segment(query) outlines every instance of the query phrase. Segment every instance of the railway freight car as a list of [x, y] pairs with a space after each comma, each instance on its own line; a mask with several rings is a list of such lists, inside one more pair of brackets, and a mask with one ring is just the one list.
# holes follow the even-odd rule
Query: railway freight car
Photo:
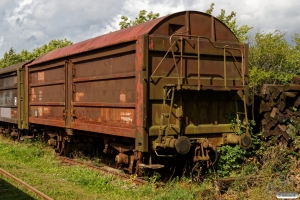
[[[19, 130], [39, 130], [49, 136], [49, 145], [54, 146], [58, 152], [63, 153], [68, 143], [85, 142], [93, 142], [103, 147], [103, 153], [114, 155], [116, 163], [125, 166], [131, 174], [137, 172], [141, 166], [148, 168], [156, 168], [166, 164], [175, 165], [176, 161], [190, 161], [198, 172], [212, 165], [216, 159], [215, 153], [217, 146], [228, 144], [237, 144], [245, 148], [250, 146], [252, 137], [248, 134], [247, 101], [248, 64], [247, 55], [248, 46], [239, 43], [234, 34], [219, 20], [207, 14], [193, 11], [185, 11], [163, 17], [138, 25], [97, 37], [44, 54], [28, 64], [20, 64], [23, 75], [18, 79], [12, 81], [13, 85], [5, 85], [6, 75], [1, 76], [1, 120], [18, 124]], [[226, 115], [233, 112], [236, 114], [236, 118], [247, 127], [242, 135], [236, 135]], [[18, 94], [16, 106], [14, 100], [15, 96], [5, 92], [11, 91], [13, 95], [18, 85], [25, 95]], [[18, 114], [20, 119], [13, 121], [17, 104], [22, 112]], [[3, 98], [13, 100], [5, 104]], [[3, 68], [0, 74], [6, 74]], [[9, 113], [7, 106], [11, 106]]]
[[0, 132], [7, 134], [10, 134], [15, 137], [20, 136], [19, 131], [23, 129], [29, 127], [25, 124], [27, 117], [27, 113], [25, 110], [25, 102], [27, 102], [25, 99], [25, 64], [31, 63], [29, 61], [10, 66], [0, 70], [0, 124], [1, 124], [0, 128]]

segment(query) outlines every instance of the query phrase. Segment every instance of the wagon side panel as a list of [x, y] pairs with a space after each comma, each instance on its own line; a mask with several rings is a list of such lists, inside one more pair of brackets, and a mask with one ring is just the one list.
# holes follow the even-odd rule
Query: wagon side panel
[[73, 66], [73, 93], [72, 106], [73, 112], [72, 129], [106, 134], [134, 138], [136, 130], [136, 75], [135, 62], [136, 58], [135, 47], [135, 43], [131, 43], [126, 45], [120, 45], [107, 49], [99, 50], [76, 56], [71, 59]]
[[65, 65], [65, 61], [49, 64], [45, 64], [34, 67], [30, 67], [28, 71], [28, 100], [29, 108], [28, 112], [29, 116], [29, 123], [39, 124], [51, 126], [61, 127], [65, 127]]

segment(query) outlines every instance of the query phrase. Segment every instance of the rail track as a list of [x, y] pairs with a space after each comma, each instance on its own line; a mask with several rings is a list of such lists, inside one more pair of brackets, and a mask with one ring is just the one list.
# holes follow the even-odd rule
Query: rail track
[[[29, 191], [32, 192], [42, 199], [49, 200], [53, 200], [52, 198], [41, 192], [35, 188], [26, 183], [18, 178], [14, 176], [8, 172], [0, 168], [0, 175], [7, 177], [9, 179], [13, 180], [14, 182], [23, 186]], [[1, 198], [6, 199], [14, 199], [15, 195], [14, 197], [15, 194], [10, 194], [12, 193], [8, 188], [7, 184], [3, 184], [2, 186], [1, 184], [1, 191], [0, 189], [1, 194]], [[4, 193], [8, 193], [9, 194], [4, 194]], [[28, 195], [28, 198], [31, 199]], [[34, 199], [33, 197], [32, 199]]]
[[62, 162], [74, 165], [86, 166], [88, 168], [101, 173], [104, 174], [108, 174], [114, 176], [112, 177], [116, 179], [118, 178], [126, 181], [130, 181], [135, 184], [138, 185], [142, 185], [148, 182], [144, 180], [139, 178], [133, 177], [131, 175], [122, 173], [121, 171], [111, 167], [104, 165], [100, 167], [99, 167], [89, 164], [75, 160], [70, 158], [64, 157], [59, 157], [59, 158]]

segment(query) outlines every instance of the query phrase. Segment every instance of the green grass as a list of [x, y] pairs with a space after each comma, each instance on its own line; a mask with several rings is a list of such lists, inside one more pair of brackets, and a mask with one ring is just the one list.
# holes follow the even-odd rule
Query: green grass
[[[237, 181], [224, 193], [220, 194], [218, 188], [214, 188], [212, 182], [216, 180], [216, 174], [210, 176], [201, 184], [192, 184], [189, 179], [174, 180], [162, 187], [156, 185], [154, 177], [148, 184], [141, 186], [134, 186], [130, 180], [126, 181], [115, 179], [108, 175], [106, 176], [88, 169], [83, 166], [70, 166], [62, 163], [57, 159], [53, 149], [45, 146], [40, 142], [28, 142], [18, 143], [5, 138], [0, 135], [0, 167], [33, 186], [54, 199], [79, 199], [124, 200], [149, 199], [159, 200], [180, 199], [184, 200], [195, 199], [252, 199], [274, 199], [277, 192], [289, 191], [294, 192], [300, 192], [300, 160], [287, 156], [284, 149], [280, 147], [275, 147], [266, 151], [262, 162], [258, 163], [255, 159], [248, 161], [239, 172], [238, 176], [254, 174], [259, 177], [250, 183], [243, 178]], [[275, 170], [280, 170], [280, 173]], [[281, 174], [284, 173], [284, 178]]]
[[53, 149], [46, 147], [40, 142], [29, 142], [19, 143], [0, 136], [0, 167], [18, 177], [27, 183], [35, 187], [52, 198], [57, 199], [122, 199], [120, 200], [129, 199], [178, 199], [200, 199], [199, 195], [202, 191], [213, 188], [204, 184], [200, 185], [202, 186], [189, 184], [188, 181], [174, 181], [169, 183], [163, 187], [158, 187], [152, 182], [143, 186], [135, 186], [129, 181], [114, 180], [111, 175], [105, 176], [84, 167], [74, 166], [69, 166], [61, 163], [56, 157]]

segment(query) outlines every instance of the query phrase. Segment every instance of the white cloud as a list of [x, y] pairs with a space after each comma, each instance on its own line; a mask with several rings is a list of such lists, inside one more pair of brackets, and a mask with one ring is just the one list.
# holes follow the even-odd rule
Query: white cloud
[[279, 29], [288, 32], [288, 34], [300, 33], [300, 28], [298, 24], [300, 17], [300, 1], [296, 0], [282, 1], [277, 1], [267, 0], [263, 1], [257, 0], [246, 1], [228, 0], [215, 0], [210, 2], [205, 0], [181, 0], [177, 1], [167, 0], [122, 0], [97, 1], [91, 0], [71, 0], [17, 0], [13, 1], [9, 0], [0, 0], [0, 31], [1, 35], [0, 40], [0, 57], [12, 47], [18, 52], [24, 49], [31, 50], [48, 42], [53, 39], [68, 39], [74, 42], [78, 42], [87, 39], [119, 29], [120, 16], [124, 15], [133, 20], [142, 9], [156, 13], [160, 13], [161, 16], [185, 10], [194, 10], [203, 11], [207, 10], [212, 2], [216, 3], [213, 15], [218, 15], [221, 9], [225, 9], [227, 14], [233, 11], [237, 12], [237, 22], [240, 26], [244, 24], [255, 27], [251, 33], [258, 31], [272, 31]]
[[4, 38], [2, 35], [0, 38], [0, 49], [3, 44]]

